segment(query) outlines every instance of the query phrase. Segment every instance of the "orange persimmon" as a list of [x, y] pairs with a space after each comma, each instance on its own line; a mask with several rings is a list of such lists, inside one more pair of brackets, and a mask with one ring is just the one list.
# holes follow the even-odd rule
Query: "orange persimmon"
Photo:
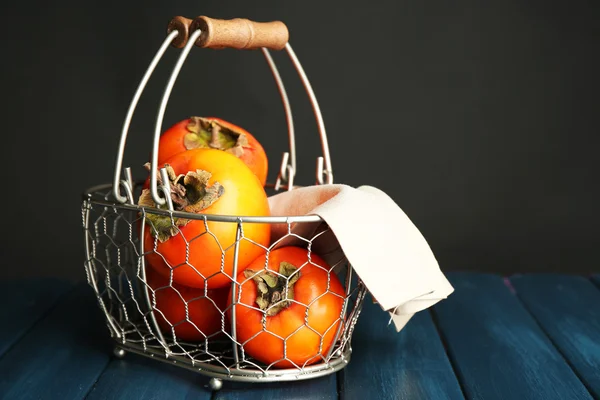
[[266, 182], [268, 170], [268, 161], [265, 151], [260, 143], [254, 136], [244, 129], [234, 124], [219, 118], [211, 117], [200, 117], [194, 116], [187, 119], [180, 121], [169, 128], [161, 134], [159, 144], [158, 165], [162, 165], [169, 158], [184, 151], [197, 148], [215, 148], [232, 154], [241, 159], [252, 171], [256, 175], [263, 186]]
[[[271, 251], [268, 256], [268, 263], [265, 269], [266, 254], [255, 259], [237, 278], [235, 306], [228, 308], [228, 314], [235, 308], [237, 339], [242, 345], [246, 353], [261, 362], [278, 367], [285, 367], [309, 365], [324, 359], [334, 342], [340, 325], [345, 293], [340, 280], [322, 258], [300, 247], [288, 246]], [[263, 317], [267, 319], [263, 329]], [[229, 306], [233, 303], [228, 295]], [[284, 339], [286, 343], [284, 358]]]
[[[152, 213], [150, 209], [145, 215], [146, 227], [143, 237], [147, 264], [166, 277], [172, 273], [174, 282], [188, 286], [201, 288], [207, 285], [210, 289], [224, 287], [231, 283], [237, 230], [237, 223], [173, 217]], [[247, 216], [268, 216], [270, 212], [266, 193], [258, 179], [238, 157], [220, 150], [199, 148], [178, 153], [158, 166], [166, 168], [169, 177], [173, 207], [177, 211], [210, 215]], [[270, 241], [270, 225], [258, 223], [248, 223], [243, 225], [243, 238], [239, 242], [238, 271], [242, 271], [249, 263], [264, 252]], [[140, 206], [156, 207], [149, 190], [145, 187], [139, 201]]]

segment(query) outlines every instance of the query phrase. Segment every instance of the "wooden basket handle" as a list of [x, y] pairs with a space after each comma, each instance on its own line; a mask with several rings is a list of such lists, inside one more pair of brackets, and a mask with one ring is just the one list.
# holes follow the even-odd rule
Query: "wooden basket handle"
[[199, 16], [192, 20], [177, 15], [170, 21], [167, 29], [168, 33], [178, 29], [179, 34], [173, 42], [174, 47], [182, 48], [189, 38], [190, 33], [198, 29], [202, 32], [195, 45], [202, 48], [220, 49], [227, 48], [252, 50], [264, 47], [274, 50], [282, 50], [288, 42], [289, 33], [285, 24], [281, 21], [257, 22], [239, 18], [227, 20], [215, 19], [204, 16]]

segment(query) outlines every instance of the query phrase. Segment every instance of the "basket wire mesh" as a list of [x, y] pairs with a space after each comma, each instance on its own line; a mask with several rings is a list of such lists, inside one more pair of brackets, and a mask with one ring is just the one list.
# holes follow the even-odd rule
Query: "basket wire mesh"
[[[169, 46], [182, 32], [173, 29], [168, 35], [151, 63], [135, 94], [125, 120], [119, 146], [113, 183], [89, 188], [83, 195], [82, 212], [86, 254], [85, 269], [88, 282], [96, 294], [99, 306], [105, 316], [108, 329], [117, 345], [115, 355], [122, 356], [129, 351], [197, 371], [213, 378], [211, 384], [216, 390], [221, 379], [243, 381], [280, 381], [312, 378], [332, 373], [344, 367], [350, 360], [352, 331], [359, 316], [366, 289], [341, 251], [335, 259], [326, 261], [313, 250], [318, 242], [334, 236], [318, 215], [253, 217], [224, 215], [194, 214], [174, 210], [164, 193], [169, 193], [168, 180], [163, 178], [159, 186], [157, 174], [165, 174], [164, 169], [151, 168], [150, 189], [153, 198], [160, 208], [136, 205], [142, 189], [142, 182], [134, 182], [129, 168], [124, 169], [124, 180], [121, 175], [126, 138], [136, 105], [156, 65]], [[303, 310], [304, 319], [283, 336], [272, 331], [267, 323], [270, 308], [264, 309], [242, 302], [243, 289], [260, 273], [268, 271], [284, 286], [283, 297], [273, 298], [272, 308], [282, 304]], [[199, 275], [204, 284], [192, 289], [177, 282], [174, 275], [182, 268], [197, 270], [190, 260], [190, 253], [201, 250], [192, 244], [204, 236], [203, 240], [213, 240], [221, 251], [221, 266], [216, 274], [227, 277], [227, 285], [218, 289], [211, 287], [211, 276]], [[269, 51], [263, 47], [262, 51], [277, 83], [287, 117], [291, 151], [284, 153], [277, 182], [270, 186], [275, 192], [282, 189], [293, 190], [296, 169], [293, 120], [284, 86]], [[166, 215], [185, 244], [185, 262], [172, 266], [160, 249], [156, 234], [151, 245], [144, 238], [157, 230], [149, 216]], [[323, 120], [311, 86], [290, 45], [286, 43], [285, 48], [306, 89], [317, 120], [324, 156], [317, 160], [317, 184], [332, 183], [331, 165]], [[282, 244], [290, 240], [306, 250], [305, 259], [290, 276], [283, 276], [270, 268], [270, 258]], [[152, 167], [157, 165], [158, 142], [166, 105], [176, 78], [190, 50], [202, 32], [198, 29], [190, 34], [167, 84], [158, 114], [153, 144]], [[305, 272], [326, 275], [326, 286], [306, 303], [288, 297], [288, 284]], [[252, 343], [265, 335], [272, 335], [282, 348], [280, 359], [265, 363], [247, 352]], [[264, 258], [264, 266], [241, 280], [238, 262], [242, 248], [251, 247]], [[251, 335], [241, 333], [236, 319], [241, 307], [252, 308], [262, 314], [261, 328]], [[282, 232], [279, 238], [267, 245], [259, 243], [246, 233], [252, 224], [265, 224]], [[341, 304], [338, 317], [325, 327], [321, 321], [311, 317], [325, 300]], [[318, 348], [298, 362], [292, 348], [302, 345], [297, 341], [311, 336], [317, 338]], [[175, 218], [185, 218], [204, 225], [204, 231], [193, 237], [186, 237], [175, 223]], [[210, 228], [219, 224], [235, 228], [235, 241], [222, 244]], [[294, 233], [294, 225], [320, 223], [323, 228], [307, 237]], [[170, 273], [161, 275], [148, 265], [148, 259], [162, 259]]]

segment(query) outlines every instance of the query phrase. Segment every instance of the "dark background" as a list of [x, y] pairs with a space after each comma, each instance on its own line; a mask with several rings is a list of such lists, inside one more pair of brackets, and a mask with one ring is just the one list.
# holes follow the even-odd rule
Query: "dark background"
[[[174, 15], [207, 15], [219, 18], [245, 17], [262, 21], [281, 19], [289, 26], [291, 41], [311, 81], [322, 108], [329, 137], [336, 182], [356, 186], [369, 183], [389, 193], [419, 227], [431, 245], [443, 270], [474, 270], [498, 272], [555, 271], [586, 273], [600, 270], [597, 259], [600, 193], [598, 177], [600, 3], [596, 2], [496, 1], [327, 2], [323, 1], [150, 1], [113, 2], [12, 2], [3, 4], [2, 63], [4, 191], [2, 197], [2, 276], [57, 275], [82, 279], [84, 255], [80, 208], [82, 190], [111, 180], [121, 126], [134, 90], [165, 35], [166, 23]], [[183, 69], [168, 106], [164, 127], [190, 115], [217, 115], [243, 126], [260, 139], [270, 156], [272, 181], [288, 142], [285, 119], [274, 81], [260, 52], [194, 49]], [[143, 173], [160, 96], [179, 51], [171, 48], [151, 81], [134, 118], [125, 159], [138, 179]], [[292, 102], [297, 130], [299, 184], [312, 184], [320, 144], [310, 106], [287, 58], [275, 53]]]

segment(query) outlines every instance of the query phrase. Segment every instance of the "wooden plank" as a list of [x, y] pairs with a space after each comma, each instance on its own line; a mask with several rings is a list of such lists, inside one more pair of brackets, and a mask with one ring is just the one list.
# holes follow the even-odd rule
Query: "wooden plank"
[[80, 399], [84, 397], [108, 363], [112, 348], [109, 334], [92, 290], [87, 284], [80, 284], [68, 295], [62, 298], [57, 306], [6, 353], [0, 360], [0, 391], [7, 399]]
[[591, 276], [591, 280], [600, 288], [600, 274], [594, 274]]
[[582, 381], [593, 395], [600, 398], [600, 290], [585, 277], [560, 274], [530, 274], [512, 277], [510, 280], [519, 298], [567, 360]]
[[127, 354], [123, 360], [113, 359], [102, 374], [86, 399], [91, 400], [100, 400], [109, 399], [113, 400], [154, 399], [174, 399], [172, 400], [191, 398], [200, 400], [211, 398], [211, 391], [206, 386], [208, 382], [207, 378], [195, 372], [144, 357], [134, 354]]
[[71, 286], [67, 281], [54, 278], [34, 278], [18, 280], [5, 280], [0, 283], [0, 325], [0, 357], [12, 346], [41, 318], [56, 305], [57, 301]]
[[337, 394], [335, 374], [322, 378], [311, 380], [276, 383], [241, 383], [224, 381], [222, 389], [213, 395], [208, 387], [208, 378], [200, 374], [154, 360], [148, 359], [132, 354], [127, 356], [122, 360], [113, 360], [107, 367], [86, 399], [88, 400], [119, 399], [127, 400], [132, 399], [184, 399], [188, 398], [201, 399], [226, 399], [230, 400], [241, 399], [278, 399], [282, 398], [305, 399], [337, 399]]
[[591, 395], [544, 333], [505, 283], [502, 277], [489, 274], [459, 273], [447, 273], [448, 277], [456, 291], [446, 300], [434, 306], [434, 315], [447, 344], [448, 350], [466, 397], [472, 399], [558, 399], [591, 399]]
[[388, 326], [389, 316], [384, 312], [367, 297], [354, 334], [352, 344], [353, 351], [351, 361], [341, 374], [343, 381], [341, 388], [342, 398], [347, 399], [436, 399], [463, 399], [458, 382], [428, 311], [418, 312], [398, 334], [392, 324]]
[[244, 384], [225, 381], [223, 387], [220, 391], [216, 392], [213, 398], [216, 400], [258, 400], [287, 399], [326, 400], [338, 398], [336, 383], [336, 375], [332, 374], [324, 377], [307, 380], [276, 383], [248, 383]]

